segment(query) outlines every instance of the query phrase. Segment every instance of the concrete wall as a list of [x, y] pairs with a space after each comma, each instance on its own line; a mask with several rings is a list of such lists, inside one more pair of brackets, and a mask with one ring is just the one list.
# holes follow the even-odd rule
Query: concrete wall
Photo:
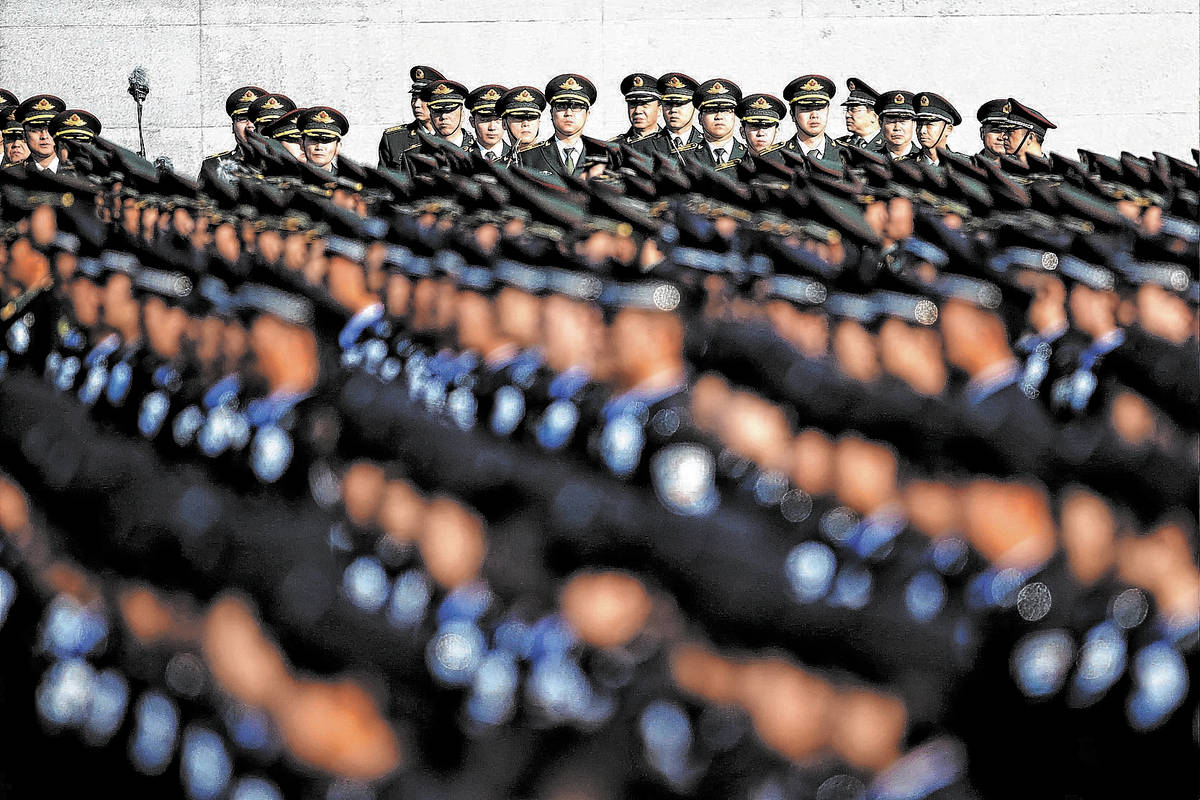
[[[969, 118], [951, 140], [953, 148], [970, 153], [979, 148], [973, 111], [985, 100], [1012, 94], [1057, 122], [1047, 146], [1072, 155], [1078, 146], [1107, 152], [1163, 150], [1184, 157], [1197, 144], [1200, 107], [1200, 15], [1195, 0], [1161, 0], [1130, 10], [1125, 0], [764, 0], [753, 3], [705, 0], [671, 4], [641, 0], [551, 0], [535, 4], [421, 0], [0, 0], [0, 85], [23, 97], [47, 91], [99, 115], [110, 139], [137, 149], [136, 108], [126, 92], [128, 72], [139, 63], [149, 69], [152, 89], [144, 110], [148, 155], [169, 155], [181, 172], [195, 173], [202, 157], [231, 146], [223, 100], [238, 85], [254, 84], [285, 93], [302, 105], [329, 104], [344, 111], [353, 125], [344, 145], [348, 156], [373, 163], [381, 129], [410, 118], [407, 102], [409, 64], [430, 64], [470, 87], [487, 82], [543, 84], [557, 72], [576, 71], [593, 78], [600, 92], [587, 132], [607, 138], [627, 127], [618, 83], [627, 72], [681, 70], [697, 78], [730, 77], [745, 90], [778, 93], [793, 76], [816, 71], [836, 79], [842, 96], [846, 77], [859, 76], [880, 91], [901, 87], [944, 94]], [[839, 113], [829, 124], [832, 135], [845, 133]]]

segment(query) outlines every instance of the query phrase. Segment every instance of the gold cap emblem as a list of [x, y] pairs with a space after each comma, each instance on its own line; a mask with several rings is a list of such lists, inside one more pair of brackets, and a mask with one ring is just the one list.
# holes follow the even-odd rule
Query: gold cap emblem
[[924, 95], [920, 95], [919, 102], [920, 106], [925, 107], [929, 105], [930, 103], [928, 96]]
[[766, 98], [761, 96], [753, 102], [749, 107], [756, 109], [768, 109], [772, 106]]
[[78, 114], [72, 114], [70, 117], [63, 121], [63, 124], [74, 127], [82, 127], [87, 125], [86, 121], [81, 118]]
[[422, 68], [418, 68], [414, 70], [414, 79], [422, 79], [426, 76]]
[[667, 87], [675, 89], [685, 88], [685, 85], [678, 76], [673, 75], [666, 83]]
[[450, 94], [454, 91], [450, 86], [444, 83], [439, 83], [431, 94], [440, 96]]
[[706, 92], [709, 94], [725, 94], [728, 90], [724, 87], [722, 83], [717, 82]]
[[251, 90], [247, 90], [238, 100], [239, 103], [248, 103], [252, 102], [258, 98], [258, 95]]
[[567, 80], [560, 84], [558, 88], [565, 90], [580, 90], [584, 87], [577, 82], [574, 77], [568, 77]]
[[492, 88], [482, 95], [482, 99], [490, 101], [495, 101], [499, 99], [500, 95], [494, 88]]
[[640, 87], [644, 86], [644, 80], [640, 76], [636, 76], [633, 78], [632, 85], [635, 87]]
[[336, 121], [323, 109], [313, 116], [312, 121], [325, 124], [332, 124]]
[[1002, 112], [1006, 114], [1011, 113], [1012, 109], [1011, 103], [1006, 102], [1002, 108]]
[[905, 99], [902, 93], [897, 93], [894, 98], [894, 103], [899, 104], [905, 104]]
[[857, 87], [855, 82], [852, 80], [847, 82], [848, 89], [851, 91], [855, 91]]
[[818, 91], [822, 88], [820, 83], [815, 79], [811, 78], [800, 88], [805, 91]]
[[531, 93], [527, 90], [523, 90], [514, 98], [518, 102], [534, 102], [534, 98]]
[[264, 110], [275, 110], [283, 108], [283, 104], [279, 102], [277, 98], [271, 97], [260, 107]]
[[41, 98], [37, 103], [32, 106], [33, 110], [44, 111], [52, 110], [54, 107], [52, 103], [45, 98]]

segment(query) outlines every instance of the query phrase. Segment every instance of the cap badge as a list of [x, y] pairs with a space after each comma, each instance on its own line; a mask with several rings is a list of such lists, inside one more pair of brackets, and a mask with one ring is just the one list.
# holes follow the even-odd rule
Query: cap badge
[[727, 88], [723, 86], [723, 84], [719, 82], [715, 82], [712, 86], [707, 92], [709, 94], [724, 94], [728, 92]]
[[54, 108], [53, 104], [45, 98], [41, 98], [37, 103], [31, 107], [35, 110], [44, 111], [51, 110]]
[[573, 76], [569, 76], [567, 80], [560, 84], [558, 88], [565, 90], [581, 90], [583, 87], [577, 82]]
[[674, 75], [666, 82], [666, 86], [670, 88], [677, 89], [684, 88], [685, 85], [678, 76]]
[[258, 98], [258, 95], [251, 90], [247, 90], [238, 100], [239, 103], [247, 103], [252, 102]]
[[800, 88], [806, 91], [818, 91], [822, 88], [820, 83], [815, 79], [811, 78]]
[[761, 96], [753, 102], [749, 107], [756, 109], [768, 109], [772, 106], [766, 98]]
[[445, 95], [450, 94], [454, 91], [450, 86], [444, 83], [439, 83], [432, 92], [433, 95]]
[[77, 114], [72, 114], [70, 117], [63, 121], [63, 124], [75, 127], [79, 127], [86, 126], [87, 123]]
[[1002, 108], [1002, 112], [1006, 114], [1011, 113], [1012, 109], [1011, 103], [1006, 102]]
[[534, 102], [534, 99], [531, 93], [527, 90], [522, 90], [517, 96], [516, 94], [515, 100], [519, 102]]
[[893, 99], [894, 103], [899, 104], [905, 104], [905, 99], [903, 93], [897, 93]]
[[320, 110], [317, 114], [313, 116], [312, 121], [324, 124], [332, 124], [336, 121], [324, 110]]
[[283, 108], [283, 104], [275, 97], [269, 97], [263, 104], [261, 108], [264, 110], [275, 110]]
[[482, 99], [490, 101], [494, 101], [498, 100], [500, 96], [498, 92], [494, 89], [490, 89], [482, 95]]
[[924, 95], [920, 95], [919, 102], [920, 106], [925, 107], [929, 105], [930, 103], [928, 96]]
[[424, 79], [425, 75], [424, 70], [418, 67], [414, 70], [413, 74], [414, 78], [419, 80]]
[[852, 80], [847, 82], [847, 86], [850, 91], [855, 91], [857, 88], [856, 83]]
[[631, 84], [635, 87], [640, 87], [644, 86], [644, 81], [641, 76], [634, 76]]

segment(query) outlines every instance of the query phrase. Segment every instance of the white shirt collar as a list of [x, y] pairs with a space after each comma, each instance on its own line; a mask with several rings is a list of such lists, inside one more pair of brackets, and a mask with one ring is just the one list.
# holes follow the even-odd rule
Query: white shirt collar
[[446, 141], [457, 146], [462, 146], [465, 138], [464, 129], [460, 126], [453, 137], [446, 137]]
[[476, 142], [481, 156], [487, 157], [485, 156], [489, 152], [494, 154], [497, 160], [503, 156], [503, 151], [504, 143], [503, 139], [497, 143], [494, 147], [488, 148], [482, 146], [477, 138]]
[[555, 144], [558, 149], [560, 157], [565, 165], [567, 158], [566, 150], [570, 149], [574, 158], [575, 163], [578, 164], [584, 153], [584, 148], [581, 137], [571, 142], [554, 137]]
[[725, 141], [718, 143], [706, 140], [705, 143], [709, 149], [714, 159], [717, 160], [717, 156], [716, 151], [718, 148], [724, 150], [724, 160], [731, 160], [735, 145], [735, 139], [731, 137]]
[[819, 141], [819, 144], [812, 146], [806, 145], [797, 135], [796, 140], [803, 154], [806, 155], [811, 152], [815, 152], [819, 155], [823, 155], [824, 147], [825, 143], [823, 134]]
[[55, 155], [48, 165], [43, 167], [42, 165], [35, 160], [34, 163], [39, 171], [49, 171], [57, 173], [60, 165], [60, 161], [57, 155]]

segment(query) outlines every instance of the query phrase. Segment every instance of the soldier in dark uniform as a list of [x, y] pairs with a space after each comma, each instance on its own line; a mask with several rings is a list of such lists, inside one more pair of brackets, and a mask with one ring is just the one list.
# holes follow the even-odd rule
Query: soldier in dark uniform
[[961, 115], [946, 99], [934, 93], [922, 92], [916, 96], [917, 107], [916, 120], [917, 139], [923, 151], [917, 160], [930, 164], [939, 165], [938, 150], [947, 147], [947, 141], [954, 128], [961, 124]]
[[742, 134], [750, 154], [756, 157], [767, 157], [782, 164], [782, 157], [778, 152], [786, 143], [778, 140], [780, 122], [787, 112], [787, 107], [780, 98], [767, 94], [753, 94], [743, 98], [739, 104], [737, 113], [742, 123]]
[[638, 140], [632, 146], [636, 151], [646, 154], [660, 153], [680, 163], [684, 154], [697, 148], [703, 140], [703, 136], [693, 124], [696, 111], [694, 103], [698, 83], [687, 75], [672, 72], [662, 76], [657, 80], [656, 88], [661, 97], [660, 101], [665, 127], [656, 133]]
[[620, 86], [621, 91], [626, 100], [628, 115], [631, 126], [629, 130], [610, 140], [628, 145], [641, 140], [658, 132], [658, 124], [661, 96], [656, 79], [645, 73], [633, 73], [623, 79]]
[[418, 65], [410, 69], [411, 86], [410, 90], [411, 104], [414, 116], [413, 121], [388, 128], [384, 131], [379, 144], [379, 167], [397, 170], [402, 167], [402, 154], [419, 146], [418, 129], [432, 134], [433, 130], [430, 124], [428, 107], [421, 98], [421, 90], [431, 81], [445, 78], [440, 72], [430, 67]]
[[225, 107], [227, 115], [231, 118], [232, 129], [235, 137], [235, 145], [233, 149], [217, 153], [207, 157], [202, 162], [200, 176], [215, 174], [218, 163], [222, 160], [244, 161], [247, 155], [245, 134], [247, 130], [252, 124], [248, 114], [250, 105], [261, 96], [268, 94], [267, 90], [257, 86], [245, 86], [233, 91], [227, 99]]
[[302, 136], [302, 146], [308, 163], [314, 166], [337, 175], [337, 155], [340, 149], [341, 140], [348, 131], [349, 123], [345, 116], [333, 108], [321, 106], [314, 106], [306, 109], [297, 116], [296, 125]]
[[302, 135], [297, 125], [298, 116], [306, 109], [297, 108], [282, 114], [275, 119], [265, 124], [261, 131], [264, 137], [278, 141], [284, 148], [288, 152], [299, 161], [307, 161], [302, 144]]
[[253, 129], [261, 133], [268, 125], [287, 113], [296, 109], [296, 104], [284, 94], [269, 93], [261, 96], [251, 103], [247, 111], [247, 115]]
[[984, 146], [975, 157], [997, 162], [1006, 152], [1007, 131], [1009, 127], [1008, 114], [1012, 108], [1007, 98], [988, 100], [977, 109], [977, 119], [980, 124], [980, 138]]
[[511, 143], [510, 161], [515, 158], [517, 150], [536, 143], [542, 114], [546, 106], [546, 100], [541, 90], [531, 86], [518, 86], [505, 92], [496, 104], [496, 110], [502, 119]]
[[438, 79], [427, 84], [421, 91], [420, 97], [428, 107], [433, 133], [450, 143], [465, 150], [470, 150], [475, 142], [474, 137], [463, 126], [464, 106], [468, 93], [466, 87], [459, 83], [444, 79]]
[[1037, 111], [1012, 98], [1008, 98], [1008, 103], [1011, 107], [1008, 113], [1008, 122], [1012, 126], [1007, 132], [1006, 153], [1026, 164], [1026, 156], [1031, 155], [1039, 158], [1043, 156], [1042, 146], [1048, 130], [1058, 127]]
[[883, 93], [877, 101], [875, 109], [880, 118], [885, 140], [885, 152], [892, 160], [914, 157], [920, 154], [920, 147], [913, 141], [915, 134], [915, 110], [913, 93], [901, 90], [895, 90]]
[[836, 92], [836, 86], [829, 78], [814, 74], [801, 76], [793, 80], [785, 87], [783, 97], [790, 104], [792, 117], [797, 126], [797, 134], [787, 142], [786, 148], [797, 155], [807, 156], [840, 169], [841, 162], [839, 152], [841, 146], [826, 133], [830, 103]]
[[54, 142], [48, 126], [51, 119], [66, 108], [64, 101], [51, 95], [36, 95], [27, 99], [17, 107], [15, 114], [23, 127], [27, 144], [30, 154], [25, 163], [28, 168], [43, 171], [58, 172], [60, 162]]
[[25, 137], [24, 129], [15, 114], [18, 104], [14, 103], [0, 107], [0, 131], [3, 137], [3, 156], [0, 160], [0, 167], [6, 167], [10, 165], [24, 162], [28, 157], [30, 152]]
[[703, 144], [687, 153], [691, 160], [713, 169], [727, 168], [736, 165], [746, 153], [746, 147], [734, 137], [734, 124], [737, 106], [742, 98], [741, 90], [736, 84], [726, 78], [713, 78], [700, 84], [695, 94], [698, 99], [695, 104], [700, 117], [700, 125], [703, 136]]
[[593, 83], [584, 76], [576, 74], [560, 74], [547, 84], [544, 94], [550, 106], [554, 135], [548, 139], [519, 149], [517, 153], [518, 164], [536, 171], [561, 176], [582, 174], [589, 166], [588, 157], [607, 158], [604, 143], [583, 135], [591, 108], [597, 96], [597, 91]]
[[504, 139], [504, 122], [497, 108], [498, 103], [508, 90], [503, 86], [496, 84], [488, 84], [475, 89], [467, 97], [467, 107], [470, 111], [470, 123], [475, 132], [475, 152], [486, 160], [504, 162], [510, 158], [513, 148]]
[[60, 162], [64, 162], [63, 170], [67, 168], [65, 164], [69, 158], [68, 149], [61, 143], [73, 141], [92, 141], [99, 135], [102, 128], [100, 121], [92, 113], [79, 109], [68, 109], [55, 116], [48, 125], [51, 134], [58, 146]]
[[878, 116], [874, 108], [879, 94], [859, 78], [849, 78], [846, 83], [849, 94], [846, 100], [841, 104], [845, 109], [845, 119], [848, 135], [835, 139], [840, 144], [857, 146], [875, 152], [882, 153], [884, 146], [883, 137]]

